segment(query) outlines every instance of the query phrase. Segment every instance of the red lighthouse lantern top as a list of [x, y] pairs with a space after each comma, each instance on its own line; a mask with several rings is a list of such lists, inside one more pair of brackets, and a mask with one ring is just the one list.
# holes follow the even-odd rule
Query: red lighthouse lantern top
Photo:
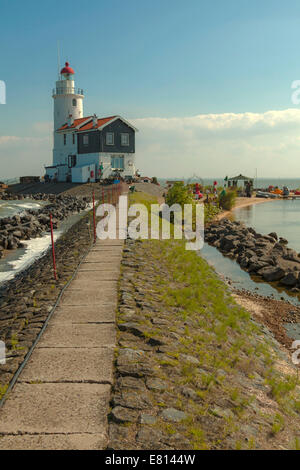
[[66, 66], [62, 68], [60, 73], [62, 74], [66, 74], [70, 75], [71, 74], [75, 74], [74, 70], [69, 66], [69, 62], [66, 62], [65, 65]]

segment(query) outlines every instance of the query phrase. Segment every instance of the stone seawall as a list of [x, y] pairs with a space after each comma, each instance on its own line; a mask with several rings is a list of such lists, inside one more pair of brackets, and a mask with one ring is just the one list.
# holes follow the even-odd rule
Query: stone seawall
[[36, 338], [55, 303], [61, 291], [71, 278], [81, 259], [90, 248], [92, 240], [92, 235], [90, 231], [90, 225], [86, 223], [89, 219], [89, 214], [84, 216], [75, 224], [55, 243], [58, 281], [54, 281], [51, 254], [50, 250], [25, 270], [20, 273], [12, 280], [5, 283], [0, 290], [0, 339], [6, 343], [6, 364], [0, 365], [0, 398], [18, 368], [23, 361], [29, 349]]

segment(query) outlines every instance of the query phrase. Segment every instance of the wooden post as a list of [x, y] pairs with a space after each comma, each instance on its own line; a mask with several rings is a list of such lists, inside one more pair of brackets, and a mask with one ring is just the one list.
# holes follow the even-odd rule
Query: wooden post
[[53, 265], [54, 279], [57, 280], [56, 262], [55, 253], [54, 240], [53, 229], [52, 214], [50, 214], [50, 225], [51, 235], [52, 251]]
[[104, 204], [105, 200], [104, 193], [104, 189], [102, 186], [102, 204]]
[[96, 221], [95, 204], [95, 191], [93, 191], [93, 218], [94, 234], [94, 243], [96, 243]]

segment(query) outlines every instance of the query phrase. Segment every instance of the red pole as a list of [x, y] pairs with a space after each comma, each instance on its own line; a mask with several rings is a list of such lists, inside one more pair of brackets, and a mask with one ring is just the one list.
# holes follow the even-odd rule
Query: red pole
[[53, 267], [54, 275], [54, 279], [57, 280], [56, 264], [55, 253], [54, 240], [53, 229], [52, 216], [50, 213], [50, 223], [51, 237], [52, 249]]
[[104, 189], [102, 186], [102, 203], [104, 204], [105, 201], [104, 196]]
[[95, 191], [93, 191], [93, 217], [94, 233], [94, 243], [96, 243], [96, 222], [95, 205]]
[[114, 204], [113, 191], [113, 187], [112, 185], [111, 192], [111, 203]]

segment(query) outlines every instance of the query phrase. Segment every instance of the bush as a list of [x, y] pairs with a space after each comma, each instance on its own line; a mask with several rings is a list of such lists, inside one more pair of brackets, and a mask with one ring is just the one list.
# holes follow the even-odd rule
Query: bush
[[156, 185], [159, 185], [157, 178], [158, 177], [153, 177], [152, 179], [152, 183]]
[[186, 204], [191, 204], [193, 201], [193, 196], [192, 194], [186, 186], [181, 182], [176, 182], [170, 189], [167, 194], [166, 198], [166, 202], [170, 207], [174, 204], [178, 204], [182, 207]]
[[234, 207], [236, 198], [236, 192], [232, 190], [226, 190], [228, 191], [223, 190], [219, 195], [218, 200], [220, 208], [224, 209], [225, 210], [230, 210]]

